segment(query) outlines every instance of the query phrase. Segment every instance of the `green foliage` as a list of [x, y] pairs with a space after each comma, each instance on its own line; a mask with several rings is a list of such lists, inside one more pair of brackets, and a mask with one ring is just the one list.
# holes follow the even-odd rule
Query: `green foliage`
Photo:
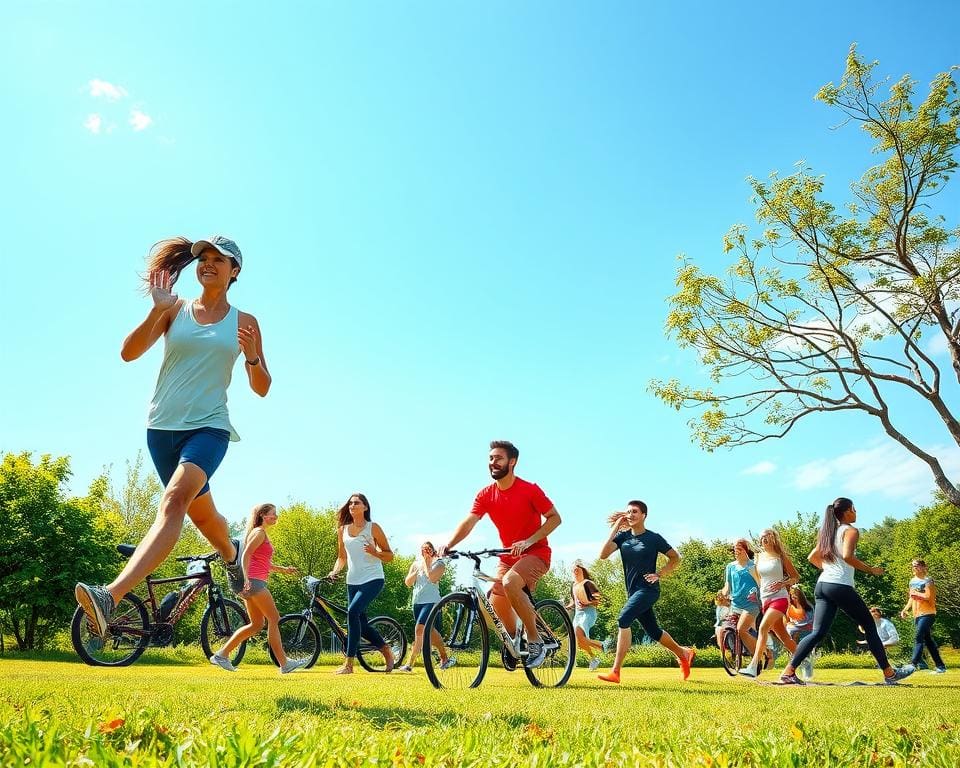
[[69, 457], [53, 458], [45, 454], [35, 465], [29, 453], [6, 453], [0, 462], [0, 516], [5, 522], [0, 528], [0, 612], [4, 626], [12, 632], [20, 649], [43, 648], [69, 620], [77, 606], [72, 595], [75, 581], [99, 581], [109, 573], [115, 561], [108, 533], [96, 518], [102, 499], [100, 486], [95, 486], [87, 498], [70, 499], [65, 496], [64, 485], [70, 474]]
[[[674, 380], [650, 382], [650, 390], [669, 407], [693, 409], [699, 414], [689, 421], [693, 440], [707, 450], [744, 445], [786, 435], [800, 419], [817, 414], [857, 410], [876, 418], [888, 435], [929, 465], [935, 483], [953, 504], [960, 504], [960, 490], [951, 482], [938, 458], [927, 453], [910, 435], [914, 420], [893, 410], [893, 390], [916, 396], [910, 406], [928, 409], [960, 446], [960, 421], [941, 393], [941, 373], [960, 377], [960, 340], [956, 339], [952, 306], [960, 296], [960, 230], [929, 209], [931, 196], [940, 191], [957, 167], [960, 113], [954, 70], [936, 75], [923, 102], [916, 103], [916, 83], [906, 75], [883, 92], [883, 83], [872, 80], [876, 62], [868, 63], [851, 47], [840, 84], [823, 86], [816, 98], [841, 113], [843, 122], [858, 125], [870, 136], [878, 163], [868, 168], [853, 188], [855, 202], [839, 207], [825, 198], [825, 178], [802, 164], [790, 175], [750, 180], [761, 234], [752, 238], [745, 224], [734, 225], [722, 239], [722, 251], [734, 259], [724, 279], [707, 274], [685, 257], [678, 270], [665, 328], [681, 347], [695, 350], [712, 385], [706, 389]], [[942, 338], [955, 369], [943, 372], [921, 342], [929, 333]]]

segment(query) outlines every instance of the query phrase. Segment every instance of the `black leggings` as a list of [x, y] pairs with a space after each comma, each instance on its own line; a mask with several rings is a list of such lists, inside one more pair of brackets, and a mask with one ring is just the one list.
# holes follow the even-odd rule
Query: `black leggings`
[[789, 666], [797, 668], [828, 634], [839, 609], [864, 629], [868, 647], [882, 670], [886, 669], [889, 665], [883, 644], [879, 637], [875, 621], [868, 608], [853, 586], [818, 581], [815, 590], [815, 612], [812, 632], [799, 642]]

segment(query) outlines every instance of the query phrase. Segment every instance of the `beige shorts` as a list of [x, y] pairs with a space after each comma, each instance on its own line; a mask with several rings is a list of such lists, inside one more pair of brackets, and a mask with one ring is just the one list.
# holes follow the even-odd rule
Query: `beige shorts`
[[545, 561], [535, 555], [523, 555], [510, 567], [500, 559], [496, 574], [497, 579], [492, 588], [492, 594], [504, 596], [505, 592], [502, 585], [502, 579], [511, 571], [517, 574], [524, 580], [524, 584], [532, 593], [540, 579], [547, 573], [549, 567]]

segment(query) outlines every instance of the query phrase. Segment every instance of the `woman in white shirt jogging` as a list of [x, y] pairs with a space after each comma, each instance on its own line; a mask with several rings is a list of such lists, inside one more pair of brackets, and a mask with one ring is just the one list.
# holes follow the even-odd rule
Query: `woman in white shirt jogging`
[[826, 507], [816, 546], [808, 556], [808, 561], [822, 570], [816, 585], [813, 631], [798, 644], [797, 649], [780, 678], [781, 685], [804, 685], [795, 672], [797, 668], [828, 634], [838, 610], [842, 610], [856, 623], [864, 627], [869, 648], [883, 672], [885, 682], [889, 684], [897, 683], [914, 672], [914, 667], [910, 664], [895, 669], [890, 665], [873, 619], [868, 608], [854, 587], [854, 574], [857, 569], [875, 576], [884, 573], [883, 567], [868, 565], [856, 557], [859, 530], [853, 526], [857, 516], [853, 501], [844, 497], [840, 497]]

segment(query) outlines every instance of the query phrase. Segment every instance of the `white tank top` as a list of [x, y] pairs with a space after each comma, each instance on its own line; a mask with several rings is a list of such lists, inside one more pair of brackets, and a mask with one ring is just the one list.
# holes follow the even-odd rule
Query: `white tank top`
[[777, 556], [764, 553], [758, 553], [755, 559], [757, 571], [760, 578], [760, 595], [764, 601], [782, 598], [788, 598], [788, 593], [786, 589], [772, 590], [770, 586], [773, 582], [783, 581], [785, 577], [781, 559]]
[[343, 527], [343, 538], [347, 559], [347, 570], [346, 583], [350, 585], [360, 585], [376, 579], [384, 579], [384, 573], [382, 561], [364, 551], [366, 544], [373, 542], [372, 523], [368, 521], [356, 537], [349, 535], [349, 524]]
[[852, 527], [847, 524], [843, 524], [838, 529], [834, 541], [834, 551], [835, 559], [831, 561], [824, 561], [822, 571], [817, 581], [839, 584], [854, 586], [854, 579], [855, 569], [843, 559], [842, 554], [844, 533]]

